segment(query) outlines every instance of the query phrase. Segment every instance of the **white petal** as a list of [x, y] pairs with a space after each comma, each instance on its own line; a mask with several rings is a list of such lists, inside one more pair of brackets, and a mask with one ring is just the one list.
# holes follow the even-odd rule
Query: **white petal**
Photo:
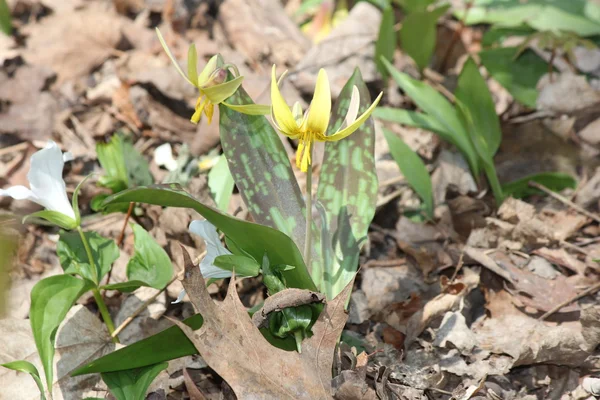
[[170, 303], [172, 304], [176, 304], [181, 303], [186, 294], [185, 288], [183, 291], [182, 289], [178, 296], [176, 300]]
[[168, 142], [164, 144], [159, 146], [155, 149], [154, 154], [154, 162], [159, 166], [164, 166], [167, 170], [172, 171], [177, 170], [177, 161], [174, 159], [171, 146]]
[[59, 212], [71, 218], [75, 219], [75, 214], [67, 196], [65, 183], [62, 177], [64, 164], [62, 152], [53, 141], [49, 141], [45, 148], [34, 153], [31, 158], [30, 166], [30, 170], [27, 176], [30, 183], [31, 190], [37, 198], [37, 202], [45, 207], [46, 209]]
[[341, 130], [350, 125], [355, 121], [358, 115], [359, 108], [360, 102], [360, 95], [357, 87], [353, 85], [353, 88], [349, 107], [344, 122], [339, 130]]
[[0, 189], [0, 196], [9, 196], [16, 200], [28, 200], [33, 201], [39, 203], [39, 200], [35, 194], [28, 188], [24, 186], [19, 185], [11, 187], [5, 189]]
[[233, 254], [223, 246], [216, 229], [211, 223], [206, 220], [195, 220], [190, 223], [189, 230], [193, 233], [203, 238], [205, 242], [206, 250], [206, 255], [200, 264], [201, 272], [204, 278], [224, 278], [232, 276], [231, 271], [224, 270], [213, 265], [216, 256]]
[[74, 160], [74, 155], [70, 152], [66, 152], [64, 153], [63, 154], [63, 162], [69, 162]]

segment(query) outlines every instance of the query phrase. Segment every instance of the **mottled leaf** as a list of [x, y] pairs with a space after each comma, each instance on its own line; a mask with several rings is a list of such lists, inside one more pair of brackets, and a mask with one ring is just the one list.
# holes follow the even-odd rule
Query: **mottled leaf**
[[[327, 298], [332, 299], [340, 292], [353, 277], [356, 271], [361, 244], [367, 233], [369, 225], [375, 213], [378, 183], [375, 169], [374, 154], [375, 134], [373, 118], [369, 118], [355, 133], [340, 141], [328, 142], [326, 145], [317, 194], [317, 200], [323, 207], [327, 221], [322, 221], [331, 234], [331, 248], [333, 256], [323, 260], [323, 274], [313, 274], [314, 277], [323, 276], [323, 282]], [[353, 86], [357, 87], [360, 93], [359, 114], [365, 111], [371, 104], [369, 92], [357, 68], [344, 87], [333, 108], [331, 121], [328, 130], [328, 135], [336, 131], [341, 125], [347, 113]]]
[[223, 154], [208, 174], [208, 185], [216, 205], [222, 212], [227, 212], [234, 185], [234, 181], [228, 166], [227, 159]]

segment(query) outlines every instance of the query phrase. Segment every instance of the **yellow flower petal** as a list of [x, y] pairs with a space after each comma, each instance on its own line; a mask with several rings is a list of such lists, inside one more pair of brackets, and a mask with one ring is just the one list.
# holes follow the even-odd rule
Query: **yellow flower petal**
[[300, 102], [296, 102], [292, 108], [292, 112], [294, 119], [295, 119], [297, 124], [301, 125], [302, 123], [303, 115], [303, 111]]
[[232, 95], [239, 87], [242, 83], [243, 79], [243, 76], [239, 76], [229, 81], [216, 85], [200, 89], [207, 97], [210, 102], [214, 104], [219, 104]]
[[199, 88], [207, 83], [211, 75], [219, 65], [219, 55], [217, 54], [211, 58], [205, 66], [200, 74], [199, 73], [197, 80]]
[[214, 106], [212, 103], [208, 102], [207, 103], [204, 109], [204, 112], [207, 117], [209, 126], [211, 124], [214, 112]]
[[198, 85], [197, 61], [197, 53], [196, 49], [195, 44], [192, 43], [189, 47], [188, 52], [188, 57], [187, 61], [188, 65], [188, 78], [193, 85], [197, 87]]
[[348, 111], [343, 124], [342, 129], [350, 125], [355, 121], [357, 117], [360, 104], [360, 94], [358, 88], [355, 86], [353, 86], [351, 98], [349, 108], [348, 106]]
[[318, 132], [324, 134], [326, 131], [330, 120], [331, 104], [331, 96], [329, 82], [325, 70], [321, 69], [318, 75], [314, 95], [310, 105], [310, 109], [307, 118], [307, 130], [311, 132]]
[[177, 70], [182, 77], [191, 84], [195, 86], [190, 79], [186, 76], [173, 55], [169, 49], [163, 37], [158, 28], [156, 28], [156, 31], [161, 45]]
[[194, 113], [190, 120], [191, 120], [192, 123], [197, 124], [201, 119], [204, 108], [206, 106], [207, 100], [204, 96], [200, 96], [197, 101], [196, 108]]
[[311, 166], [311, 149], [312, 143], [310, 138], [308, 138], [308, 135], [304, 135], [305, 139], [301, 139], [299, 142], [297, 151], [296, 156], [296, 164], [299, 169], [303, 172], [307, 172], [309, 167]]
[[297, 136], [298, 126], [291, 111], [280, 92], [276, 78], [276, 68], [273, 64], [272, 74], [271, 91], [272, 113], [273, 119], [281, 132], [288, 136]]
[[339, 131], [332, 135], [328, 136], [318, 137], [317, 139], [321, 141], [337, 141], [343, 139], [351, 134], [359, 128], [369, 117], [379, 102], [381, 98], [383, 93], [380, 93], [379, 95], [370, 107], [357, 119], [351, 124], [347, 127]]
[[252, 104], [236, 105], [224, 102], [220, 104], [222, 104], [235, 111], [248, 115], [265, 115], [269, 114], [271, 110], [271, 106], [268, 105]]

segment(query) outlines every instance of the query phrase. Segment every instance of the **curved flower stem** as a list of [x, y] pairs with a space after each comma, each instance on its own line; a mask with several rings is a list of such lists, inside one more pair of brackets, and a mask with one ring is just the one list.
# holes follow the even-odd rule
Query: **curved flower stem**
[[[97, 286], [92, 289], [93, 296], [96, 302], [101, 315], [108, 329], [109, 333], [111, 336], [115, 329], [114, 324], [110, 316], [110, 314]], [[79, 225], [77, 229], [83, 244], [91, 267], [95, 278], [97, 276], [97, 270], [91, 250], [91, 249], [82, 229]], [[119, 343], [119, 339], [116, 336], [111, 338], [114, 343]]]
[[309, 143], [307, 151], [309, 151], [309, 159], [310, 161], [308, 165], [306, 184], [306, 226], [305, 235], [304, 258], [305, 264], [307, 268], [311, 271], [312, 269], [310, 264], [311, 262], [312, 244], [311, 246], [312, 236], [312, 152], [313, 148], [312, 143]]

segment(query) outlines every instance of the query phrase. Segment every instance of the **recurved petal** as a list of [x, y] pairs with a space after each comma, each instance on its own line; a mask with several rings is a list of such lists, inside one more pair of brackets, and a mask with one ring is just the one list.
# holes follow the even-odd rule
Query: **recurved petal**
[[217, 54], [212, 57], [205, 66], [202, 71], [198, 76], [197, 81], [199, 86], [203, 86], [207, 82], [211, 75], [215, 70], [218, 66], [219, 62], [219, 57], [221, 57]]
[[380, 93], [379, 95], [373, 103], [361, 116], [348, 126], [332, 135], [328, 136], [319, 137], [318, 140], [325, 141], [337, 141], [343, 139], [348, 136], [354, 132], [367, 120], [374, 110], [379, 102], [381, 98], [383, 93]]
[[288, 136], [297, 136], [298, 126], [290, 109], [282, 95], [278, 87], [276, 76], [276, 68], [273, 64], [272, 73], [271, 91], [272, 113], [274, 121], [281, 132]]
[[16, 185], [18, 186], [13, 186], [6, 189], [0, 189], [0, 196], [7, 196], [11, 197], [16, 200], [28, 200], [33, 201], [39, 204], [39, 200], [35, 194], [27, 187], [20, 185]]
[[188, 53], [188, 61], [187, 59], [188, 67], [188, 78], [194, 86], [198, 86], [197, 60], [197, 53], [195, 45], [193, 43], [189, 46]]
[[179, 65], [179, 64], [171, 52], [166, 43], [161, 33], [157, 27], [156, 29], [157, 35], [161, 44], [161, 45], [173, 64], [181, 76], [192, 85], [196, 86], [185, 74]]
[[346, 127], [351, 125], [356, 119], [358, 115], [358, 113], [360, 102], [360, 94], [358, 88], [355, 86], [353, 86], [351, 98], [349, 107], [343, 124], [341, 128], [342, 130]]
[[239, 76], [229, 81], [216, 85], [200, 89], [202, 93], [204, 93], [212, 104], [219, 104], [229, 97], [235, 93], [242, 83], [243, 79], [243, 76]]
[[64, 164], [62, 151], [58, 147], [55, 142], [49, 141], [45, 148], [38, 151], [32, 155], [30, 165], [30, 170], [27, 176], [30, 183], [31, 190], [38, 199], [38, 203], [44, 206], [46, 209], [59, 212], [73, 219], [76, 218], [71, 204], [68, 199], [66, 192], [66, 186], [62, 176], [63, 168]]
[[324, 69], [321, 69], [318, 75], [315, 90], [308, 114], [307, 119], [307, 127], [308, 131], [313, 132], [325, 133], [329, 124], [331, 109], [331, 95], [329, 83], [327, 75]]

